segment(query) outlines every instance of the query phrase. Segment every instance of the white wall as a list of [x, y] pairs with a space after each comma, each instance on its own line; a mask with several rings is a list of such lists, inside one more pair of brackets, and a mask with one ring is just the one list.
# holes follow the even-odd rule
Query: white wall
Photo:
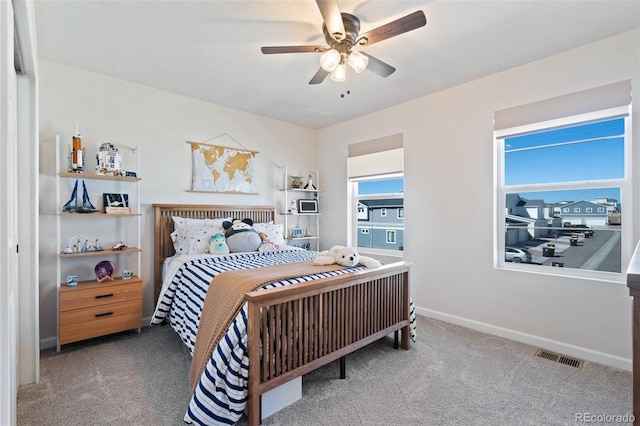
[[[332, 169], [332, 174], [324, 174], [324, 201], [338, 207], [322, 216], [326, 245], [340, 243], [346, 234], [346, 198], [346, 157], [342, 171], [337, 167], [336, 154], [346, 152], [345, 145], [402, 132], [404, 136], [405, 169], [405, 260], [413, 263], [411, 274], [412, 295], [419, 312], [573, 355], [631, 369], [631, 306], [627, 288], [623, 283], [582, 280], [545, 275], [512, 272], [493, 269], [494, 210], [493, 195], [493, 111], [627, 79], [633, 79], [633, 99], [640, 99], [640, 31], [636, 30], [459, 86], [363, 117], [318, 131], [319, 169]], [[635, 111], [633, 137], [637, 147], [640, 140], [640, 115]], [[634, 166], [640, 165], [637, 149], [633, 159]], [[638, 229], [639, 217], [635, 214], [634, 229]], [[473, 210], [474, 220], [469, 220], [469, 210]], [[633, 206], [638, 209], [637, 196]], [[639, 172], [634, 181], [637, 187]]]
[[[282, 187], [282, 179], [275, 165], [288, 165], [290, 174], [304, 174], [316, 168], [314, 155], [309, 155], [315, 145], [314, 132], [309, 129], [211, 104], [46, 61], [40, 61], [40, 198], [41, 204], [40, 253], [40, 334], [45, 346], [54, 346], [56, 334], [56, 256], [62, 247], [56, 247], [55, 222], [56, 214], [63, 206], [55, 200], [55, 154], [53, 141], [57, 133], [61, 136], [63, 148], [69, 143], [78, 120], [83, 138], [83, 146], [97, 148], [101, 143], [112, 142], [118, 145], [139, 146], [141, 154], [140, 187], [143, 214], [142, 275], [144, 279], [144, 317], [151, 316], [153, 309], [152, 259], [153, 255], [153, 203], [178, 203], [238, 205], [278, 205], [283, 193], [274, 189]], [[224, 133], [228, 134], [248, 149], [259, 151], [257, 158], [257, 189], [260, 195], [232, 195], [187, 192], [191, 184], [191, 167], [190, 146], [184, 141], [203, 141]], [[233, 140], [224, 137], [211, 142], [235, 147]], [[86, 163], [89, 168], [95, 167], [95, 158], [88, 158]]]

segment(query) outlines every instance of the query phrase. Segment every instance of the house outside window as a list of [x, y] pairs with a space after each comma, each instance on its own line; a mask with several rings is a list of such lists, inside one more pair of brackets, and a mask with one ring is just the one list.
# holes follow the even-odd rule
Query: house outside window
[[[598, 93], [597, 99], [608, 96], [610, 91], [620, 94], [619, 106], [590, 111], [579, 111], [575, 114], [562, 117], [548, 117], [540, 121], [529, 120], [523, 112], [538, 112], [558, 109], [544, 107], [544, 101], [502, 112], [496, 112], [495, 150], [496, 158], [496, 228], [497, 235], [494, 265], [499, 268], [624, 282], [624, 274], [633, 251], [631, 226], [623, 218], [633, 216], [632, 188], [627, 168], [630, 161], [631, 129], [630, 82], [624, 82], [609, 86], [566, 96], [578, 99]], [[513, 249], [526, 252], [515, 261]], [[593, 103], [577, 102], [577, 109]], [[503, 125], [510, 120], [518, 125], [511, 127]], [[567, 106], [566, 102], [557, 105]]]

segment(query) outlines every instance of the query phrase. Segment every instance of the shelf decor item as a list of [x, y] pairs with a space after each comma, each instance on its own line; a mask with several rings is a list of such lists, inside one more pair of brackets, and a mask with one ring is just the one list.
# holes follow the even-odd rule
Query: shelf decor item
[[98, 263], [95, 267], [95, 271], [97, 279], [97, 282], [101, 283], [106, 280], [115, 280], [112, 276], [115, 270], [115, 264], [110, 261], [105, 260]]
[[106, 214], [131, 214], [131, 210], [129, 204], [128, 194], [110, 193], [103, 193], [103, 204]]
[[84, 235], [74, 235], [70, 240], [68, 246], [64, 250], [64, 254], [84, 253], [88, 252], [103, 251], [103, 249], [98, 239], [90, 242], [88, 238]]
[[318, 201], [315, 199], [299, 199], [298, 202], [298, 213], [301, 214], [318, 213]]
[[304, 189], [310, 190], [314, 190], [318, 189], [316, 187], [313, 183], [312, 179], [312, 175], [310, 174], [308, 178], [308, 182], [307, 183], [304, 187]]
[[74, 287], [72, 286], [77, 286], [78, 280], [77, 275], [68, 275], [67, 278], [67, 286]]
[[109, 174], [116, 176], [124, 174], [121, 165], [122, 158], [114, 144], [110, 143], [104, 143], [100, 145], [98, 153], [96, 155], [97, 164], [96, 169], [97, 173], [105, 175]]
[[83, 191], [82, 200], [82, 204], [79, 204], [78, 195], [78, 180], [76, 179], [72, 193], [70, 198], [67, 202], [63, 207], [63, 212], [68, 213], [94, 213], [99, 212], [90, 201], [85, 182], [83, 179], [82, 184]]
[[303, 185], [303, 177], [301, 176], [297, 176], [292, 175], [290, 178], [291, 180], [290, 189], [301, 189]]
[[85, 160], [84, 151], [82, 145], [82, 138], [79, 127], [78, 123], [76, 123], [76, 131], [72, 137], [72, 147], [70, 148], [69, 165], [69, 171], [76, 173], [84, 173], [84, 164]]

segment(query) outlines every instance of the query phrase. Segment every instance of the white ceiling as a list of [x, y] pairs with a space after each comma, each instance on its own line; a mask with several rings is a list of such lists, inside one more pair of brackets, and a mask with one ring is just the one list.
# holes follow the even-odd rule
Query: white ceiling
[[[328, 78], [320, 85], [307, 84], [319, 67], [319, 53], [263, 55], [259, 48], [265, 46], [326, 44], [321, 30], [322, 17], [314, 0], [278, 1], [212, 1], [89, 0], [77, 1], [35, 0], [39, 56], [44, 59], [249, 112], [313, 128], [319, 128], [366, 114], [591, 42], [640, 27], [640, 0], [563, 0], [437, 1], [383, 0], [339, 1], [341, 11], [354, 14], [361, 19], [361, 34], [420, 9], [424, 11], [428, 21], [426, 26], [367, 47], [364, 51], [397, 68], [391, 76], [382, 78], [370, 71], [350, 74], [349, 83], [335, 83]], [[352, 94], [340, 97], [349, 88]]]

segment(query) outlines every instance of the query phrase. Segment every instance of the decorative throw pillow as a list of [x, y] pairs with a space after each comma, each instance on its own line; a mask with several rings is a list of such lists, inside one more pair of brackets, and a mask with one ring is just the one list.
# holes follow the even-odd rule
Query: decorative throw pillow
[[266, 235], [266, 239], [270, 242], [276, 246], [286, 245], [286, 242], [284, 238], [283, 228], [283, 224], [275, 224], [272, 222], [265, 222], [261, 223], [254, 223], [253, 227], [258, 233], [262, 233]]
[[225, 232], [223, 226], [183, 226], [171, 233], [171, 236], [176, 254], [202, 254], [209, 253], [209, 241], [210, 237], [216, 234]]
[[222, 224], [224, 221], [231, 220], [231, 218], [219, 218], [211, 219], [209, 218], [203, 219], [185, 218], [177, 216], [171, 216], [174, 223], [174, 229], [177, 230], [180, 228], [191, 227], [199, 227], [203, 226], [212, 227], [222, 227]]

